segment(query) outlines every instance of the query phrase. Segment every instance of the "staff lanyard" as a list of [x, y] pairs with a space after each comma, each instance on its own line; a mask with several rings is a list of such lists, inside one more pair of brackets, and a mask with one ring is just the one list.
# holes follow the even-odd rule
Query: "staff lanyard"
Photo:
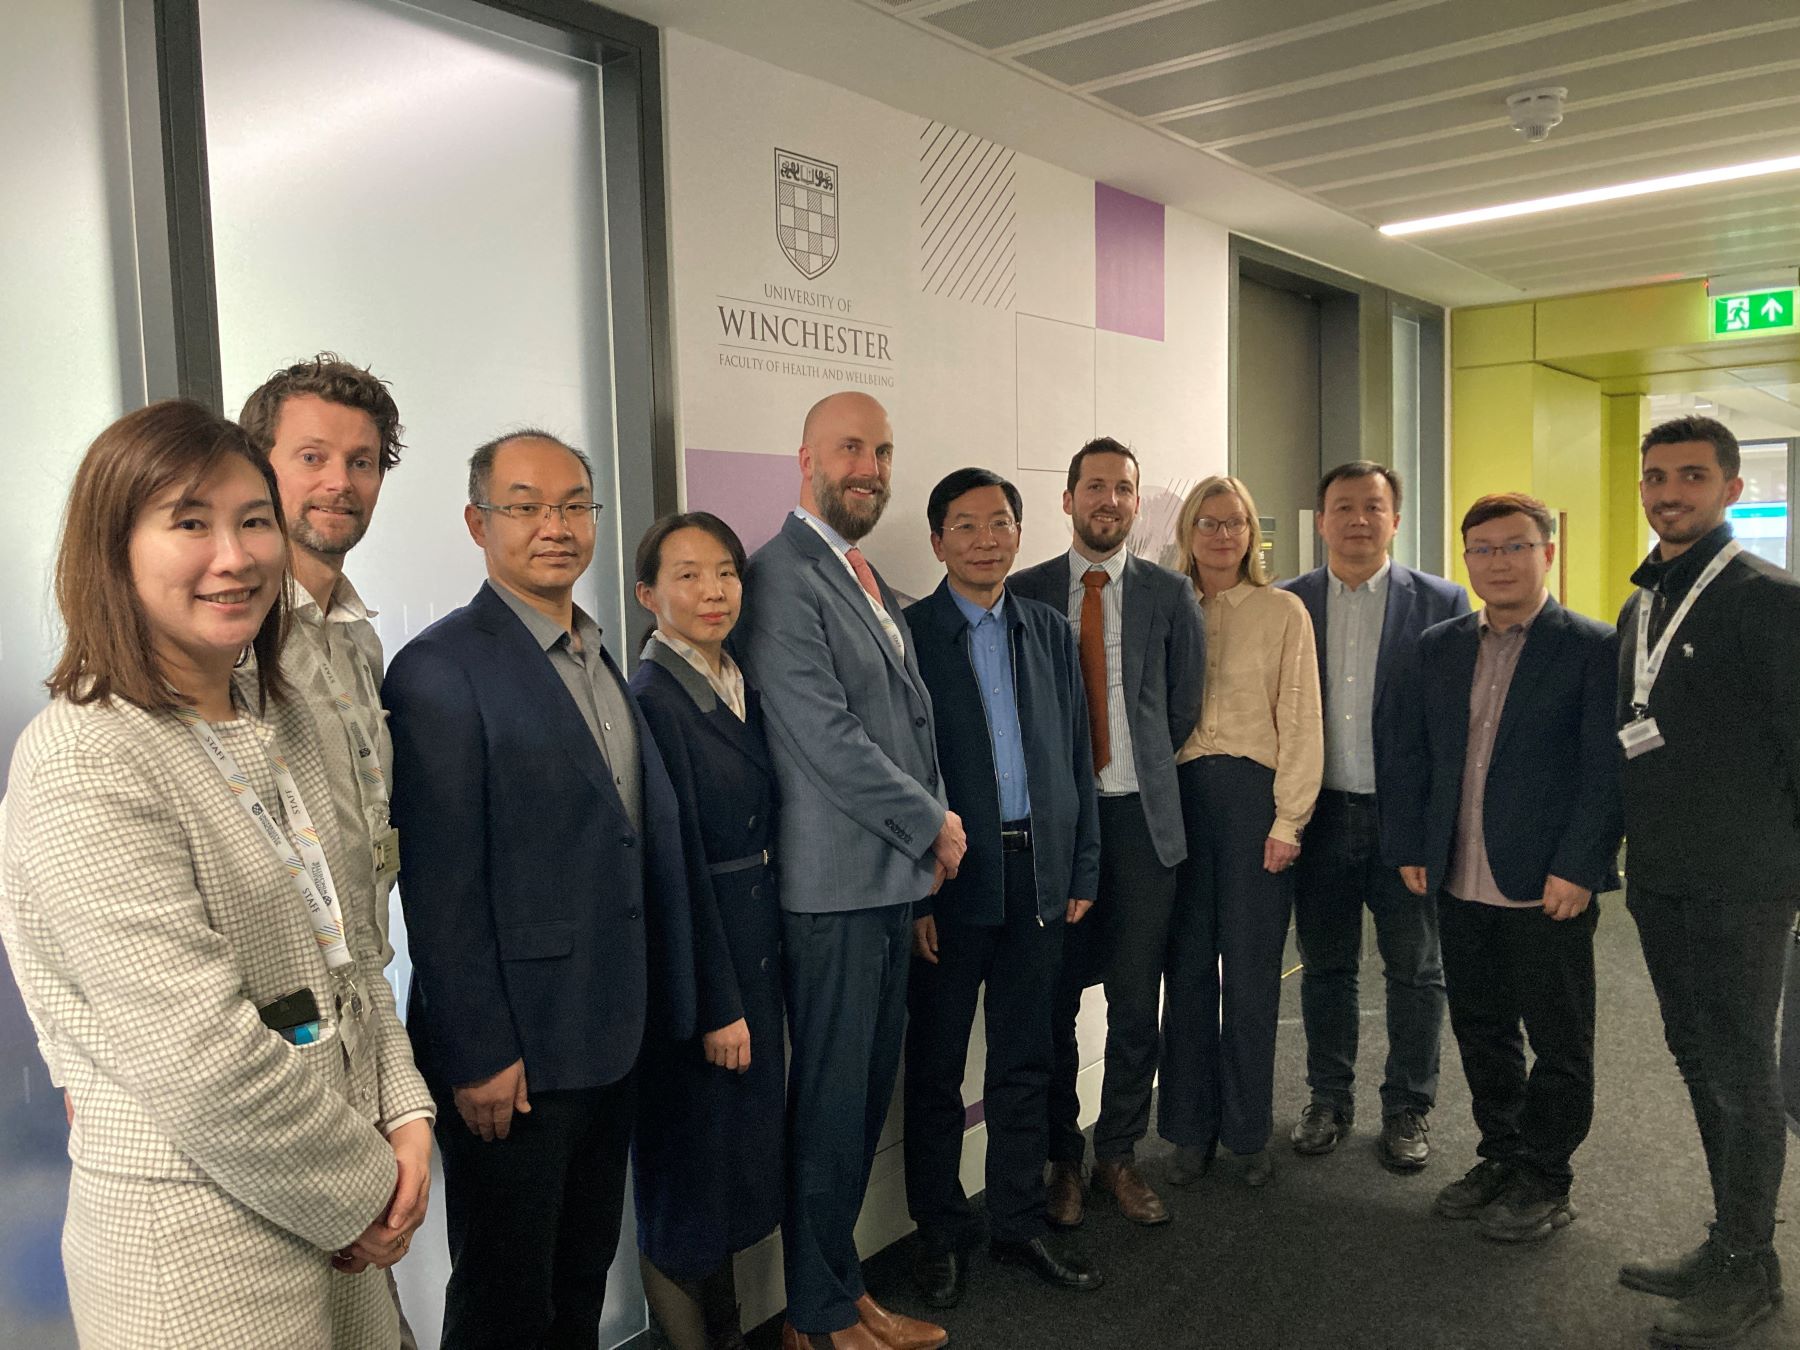
[[1641, 588], [1638, 593], [1633, 705], [1634, 712], [1640, 719], [1646, 714], [1651, 693], [1675, 634], [1703, 592], [1742, 550], [1741, 542], [1734, 539], [1726, 544], [1698, 576], [1670, 619], [1653, 650], [1649, 647], [1648, 630], [1654, 598], [1653, 591]]
[[[330, 694], [336, 711], [352, 740], [356, 758], [356, 770], [359, 781], [368, 789], [373, 804], [384, 817], [389, 803], [388, 786], [373, 737], [363, 724], [359, 706], [347, 689], [339, 689], [334, 673], [325, 656], [308, 644], [304, 652], [313, 669], [313, 675]], [[361, 662], [361, 654], [352, 643], [354, 661]], [[363, 667], [368, 688], [373, 689], [373, 680]]]
[[271, 749], [266, 753], [280, 794], [288, 829], [278, 825], [214, 730], [193, 708], [176, 708], [176, 716], [187, 726], [294, 883], [307, 907], [315, 937], [329, 969], [337, 975], [353, 964], [337, 894], [320, 838], [284, 758]]

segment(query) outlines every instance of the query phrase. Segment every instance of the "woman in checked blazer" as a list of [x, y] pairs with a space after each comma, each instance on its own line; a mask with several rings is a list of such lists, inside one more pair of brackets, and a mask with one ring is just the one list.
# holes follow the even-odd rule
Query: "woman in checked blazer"
[[[286, 544], [275, 482], [238, 427], [191, 403], [166, 401], [120, 419], [89, 447], [68, 504], [55, 579], [68, 640], [49, 684], [54, 700], [27, 728], [14, 751], [0, 864], [0, 932], [49, 1067], [70, 1098], [72, 1175], [62, 1251], [76, 1328], [83, 1347], [201, 1350], [231, 1346], [392, 1350], [399, 1340], [394, 1302], [380, 1269], [400, 1258], [424, 1213], [432, 1108], [384, 979], [374, 917], [360, 901], [341, 915], [351, 960], [333, 971], [301, 890], [201, 739], [208, 729], [298, 856], [318, 856], [293, 840], [294, 821], [310, 814], [329, 870], [345, 872], [321, 754], [304, 707], [288, 698], [277, 668]], [[250, 647], [256, 672], [233, 670]], [[276, 768], [285, 763], [292, 792], [284, 796]]]

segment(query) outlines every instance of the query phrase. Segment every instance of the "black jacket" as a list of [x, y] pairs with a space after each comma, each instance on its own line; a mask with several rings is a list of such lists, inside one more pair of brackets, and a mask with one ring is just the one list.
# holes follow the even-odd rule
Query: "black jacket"
[[[1015, 695], [1024, 740], [1040, 918], [1047, 923], [1062, 919], [1069, 900], [1096, 898], [1100, 847], [1097, 798], [1086, 704], [1072, 631], [1061, 612], [1009, 591], [1003, 613], [1012, 649]], [[969, 846], [957, 876], [914, 910], [965, 924], [995, 926], [1005, 922], [1004, 863], [1001, 847], [1001, 810], [988, 722], [969, 650], [969, 625], [944, 581], [932, 594], [905, 610], [921, 674], [933, 700], [938, 757], [951, 807], [962, 819]]]
[[[1800, 897], [1800, 582], [1762, 559], [1745, 552], [1733, 560], [1697, 601], [1673, 639], [1648, 705], [1666, 744], [1624, 762], [1623, 785], [1631, 878], [1650, 890], [1685, 895], [1790, 902]], [[1724, 524], [1668, 564], [1649, 559], [1631, 579], [1657, 593], [1670, 613], [1698, 574], [1732, 536]], [[1634, 595], [1621, 612], [1617, 725], [1631, 721], [1638, 599]]]
[[[1541, 899], [1547, 877], [1553, 874], [1597, 893], [1617, 888], [1616, 860], [1623, 829], [1619, 789], [1621, 753], [1613, 721], [1617, 641], [1613, 628], [1565, 609], [1551, 598], [1530, 626], [1506, 698], [1484, 786], [1482, 828], [1490, 867], [1502, 895], [1517, 901]], [[1467, 614], [1427, 628], [1404, 665], [1395, 728], [1395, 773], [1379, 798], [1398, 865], [1425, 866], [1431, 895], [1446, 882], [1461, 805], [1471, 694], [1481, 638], [1479, 614]]]

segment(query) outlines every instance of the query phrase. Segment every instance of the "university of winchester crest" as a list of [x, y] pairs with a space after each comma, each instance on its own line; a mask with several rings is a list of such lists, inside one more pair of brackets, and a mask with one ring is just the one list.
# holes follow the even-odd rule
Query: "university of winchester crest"
[[837, 166], [777, 148], [775, 152], [776, 212], [777, 239], [783, 252], [804, 277], [811, 281], [826, 272], [838, 256], [839, 235]]

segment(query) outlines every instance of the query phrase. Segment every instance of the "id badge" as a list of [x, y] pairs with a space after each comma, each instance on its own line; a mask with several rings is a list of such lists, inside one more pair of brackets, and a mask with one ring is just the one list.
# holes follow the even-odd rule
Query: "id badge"
[[1632, 759], [1657, 748], [1662, 747], [1665, 743], [1655, 718], [1645, 716], [1632, 721], [1618, 731], [1618, 738], [1628, 759]]
[[375, 834], [372, 840], [377, 882], [391, 883], [397, 878], [400, 868], [399, 833], [397, 829], [390, 827]]

